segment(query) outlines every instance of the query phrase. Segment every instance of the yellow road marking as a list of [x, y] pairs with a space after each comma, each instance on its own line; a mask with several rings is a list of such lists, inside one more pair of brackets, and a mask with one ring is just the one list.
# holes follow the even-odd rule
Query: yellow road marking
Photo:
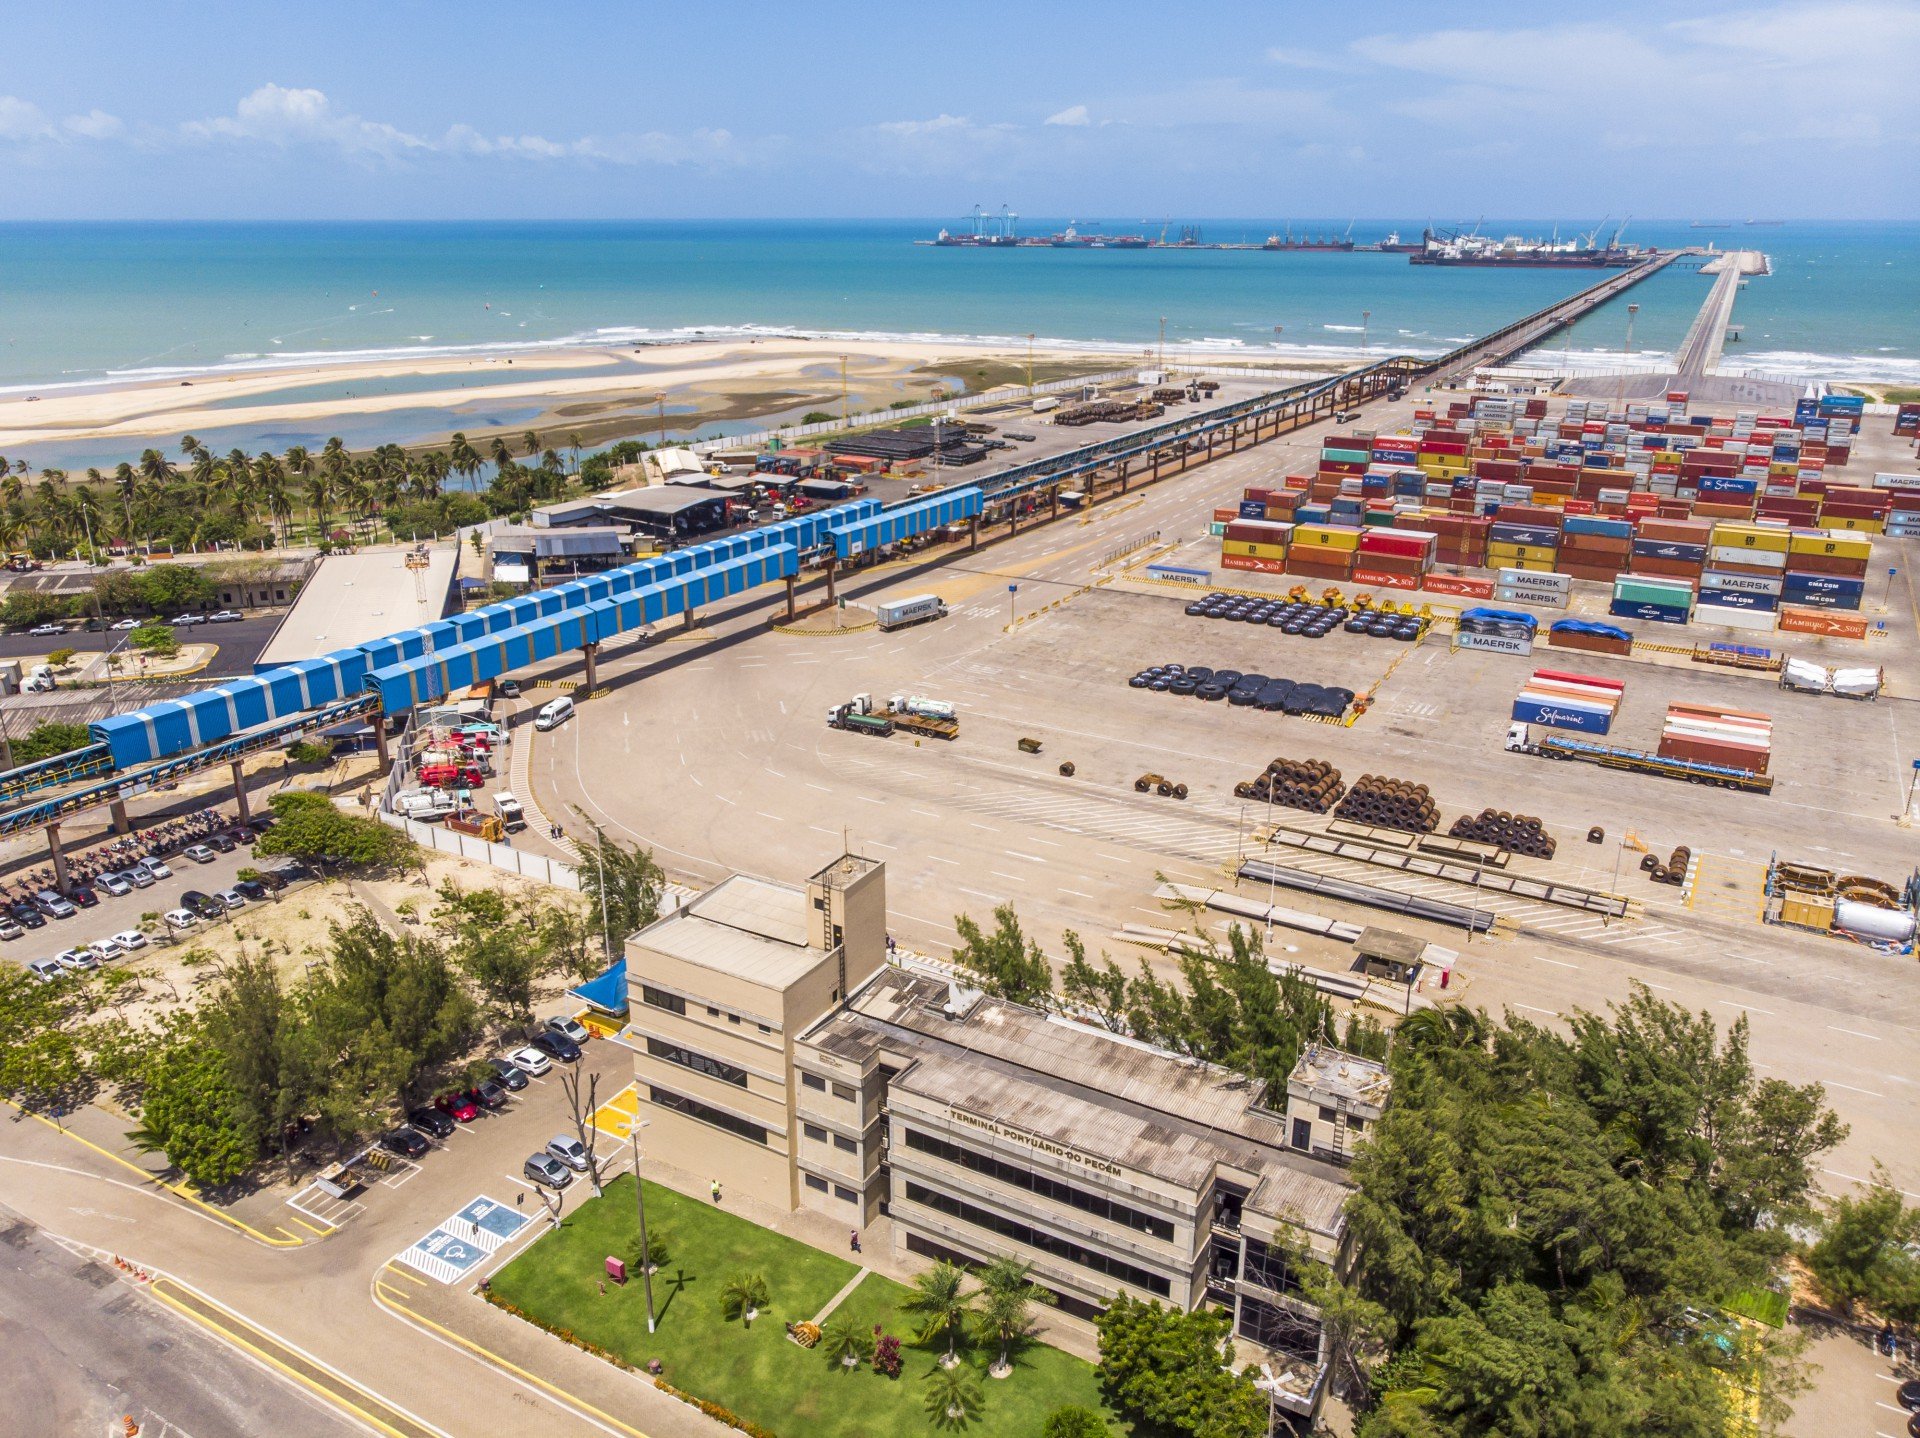
[[553, 1384], [499, 1356], [483, 1346], [415, 1312], [399, 1301], [399, 1297], [376, 1279], [374, 1289], [377, 1302], [472, 1353], [481, 1359], [548, 1393], [561, 1402], [591, 1416], [634, 1438], [649, 1438], [646, 1434]]
[[139, 1166], [9, 1099], [0, 1099], [27, 1117], [32, 1118], [68, 1138], [133, 1172], [143, 1180], [169, 1192], [262, 1243], [281, 1248], [305, 1245], [306, 1240], [290, 1234], [283, 1238], [276, 1238], [260, 1231], [202, 1200], [185, 1185], [167, 1183]]
[[296, 1216], [293, 1221], [316, 1235], [325, 1236], [335, 1230], [331, 1227], [323, 1228], [307, 1222]]

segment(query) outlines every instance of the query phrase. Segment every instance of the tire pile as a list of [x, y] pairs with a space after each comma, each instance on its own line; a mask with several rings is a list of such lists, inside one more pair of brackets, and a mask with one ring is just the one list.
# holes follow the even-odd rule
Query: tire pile
[[1334, 719], [1342, 718], [1356, 697], [1353, 691], [1340, 686], [1327, 686], [1235, 670], [1170, 663], [1148, 667], [1128, 679], [1130, 687], [1193, 697], [1209, 702], [1227, 701], [1232, 707], [1250, 707], [1296, 715], [1312, 715]]
[[1340, 801], [1345, 791], [1340, 772], [1321, 760], [1299, 761], [1277, 756], [1256, 779], [1235, 784], [1235, 797], [1293, 808], [1316, 814], [1324, 814]]
[[1643, 856], [1640, 866], [1641, 870], [1647, 873], [1652, 882], [1679, 886], [1684, 884], [1691, 858], [1691, 849], [1686, 846], [1678, 846], [1672, 852], [1667, 861], [1663, 864], [1657, 855], [1650, 853]]
[[1438, 827], [1438, 812], [1427, 786], [1368, 773], [1355, 783], [1333, 811], [1336, 817], [1352, 822], [1416, 833], [1433, 833]]
[[1392, 639], [1401, 642], [1415, 642], [1424, 635], [1429, 622], [1414, 616], [1369, 609], [1356, 612], [1345, 607], [1279, 598], [1258, 598], [1217, 592], [1186, 604], [1185, 613], [1189, 616], [1268, 626], [1287, 635], [1318, 639], [1340, 627], [1349, 634]]
[[1454, 821], [1448, 832], [1450, 837], [1488, 843], [1526, 857], [1552, 859], [1558, 844], [1544, 829], [1539, 818], [1485, 808], [1476, 816], [1461, 816]]

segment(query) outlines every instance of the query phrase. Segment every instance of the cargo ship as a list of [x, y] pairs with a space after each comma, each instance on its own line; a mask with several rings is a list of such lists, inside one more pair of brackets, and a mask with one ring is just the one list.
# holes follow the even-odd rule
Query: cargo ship
[[1277, 234], [1269, 235], [1259, 248], [1269, 251], [1351, 252], [1356, 248], [1351, 236], [1351, 224], [1346, 234], [1339, 237], [1325, 235], [1314, 237], [1306, 236], [1294, 237], [1289, 226], [1284, 236]]
[[1629, 268], [1656, 252], [1618, 243], [1624, 224], [1605, 245], [1597, 243], [1598, 229], [1569, 240], [1545, 240], [1508, 236], [1498, 240], [1474, 234], [1435, 235], [1429, 232], [1420, 251], [1408, 254], [1409, 262], [1414, 265], [1535, 268]]

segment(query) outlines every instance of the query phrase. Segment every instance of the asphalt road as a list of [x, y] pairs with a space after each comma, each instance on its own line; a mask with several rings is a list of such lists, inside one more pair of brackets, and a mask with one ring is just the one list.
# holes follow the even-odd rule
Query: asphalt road
[[300, 1389], [180, 1317], [106, 1262], [64, 1246], [10, 1209], [0, 1208], [0, 1411], [10, 1438], [74, 1438], [119, 1433], [128, 1415], [152, 1438], [256, 1438], [265, 1433], [340, 1438], [368, 1431], [318, 1403]]
[[[221, 676], [251, 674], [254, 661], [265, 648], [285, 613], [276, 609], [236, 622], [177, 629], [176, 634], [182, 641], [207, 642], [219, 645], [215, 659], [201, 674]], [[94, 632], [73, 628], [61, 637], [34, 636], [18, 630], [0, 634], [0, 659], [40, 659], [55, 648], [70, 647], [84, 651], [109, 649], [125, 635], [110, 629]]]

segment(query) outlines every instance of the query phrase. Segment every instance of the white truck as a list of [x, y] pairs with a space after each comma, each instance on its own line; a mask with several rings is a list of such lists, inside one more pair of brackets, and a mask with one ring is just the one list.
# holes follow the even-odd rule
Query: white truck
[[436, 789], [404, 791], [395, 797], [393, 810], [404, 817], [430, 823], [444, 819], [458, 808], [451, 793]]
[[929, 718], [952, 720], [957, 717], [956, 707], [950, 702], [917, 695], [897, 695], [890, 698], [888, 707], [895, 714], [911, 714]]
[[492, 804], [495, 814], [500, 820], [505, 830], [510, 833], [519, 831], [527, 827], [527, 823], [523, 806], [512, 792], [503, 791], [493, 796]]
[[947, 617], [948, 611], [943, 600], [936, 594], [922, 594], [895, 600], [881, 601], [874, 606], [879, 628], [883, 631], [889, 631], [925, 621]]
[[1060, 407], [1061, 400], [1056, 396], [1048, 396], [1033, 400], [1030, 411], [1038, 415]]

